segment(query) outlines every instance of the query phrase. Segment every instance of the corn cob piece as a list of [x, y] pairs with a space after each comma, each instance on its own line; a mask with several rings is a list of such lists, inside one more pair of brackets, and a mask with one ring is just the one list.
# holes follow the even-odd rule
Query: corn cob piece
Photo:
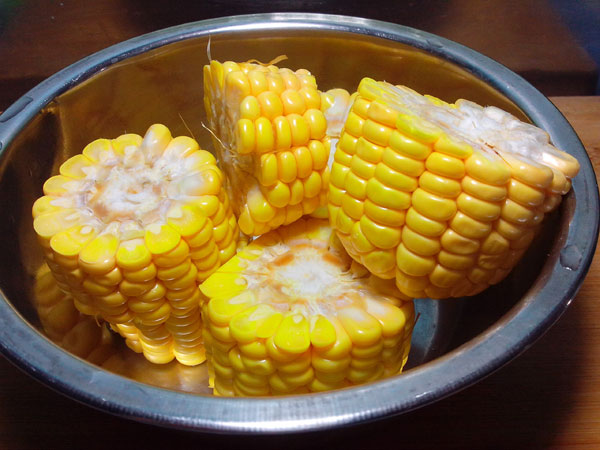
[[392, 280], [380, 280], [352, 261], [338, 242], [332, 239], [332, 231], [325, 220], [311, 218], [299, 220], [270, 232], [255, 240], [207, 279], [200, 287], [205, 300], [202, 306], [205, 342], [215, 395], [235, 396], [276, 395], [323, 391], [367, 382], [400, 373], [407, 359], [414, 320], [413, 302], [396, 289]]
[[115, 354], [115, 349], [113, 337], [106, 327], [99, 325], [93, 317], [83, 315], [75, 307], [73, 297], [60, 290], [47, 265], [43, 264], [36, 274], [34, 285], [34, 295], [35, 307], [45, 335], [58, 345], [73, 354], [97, 365], [101, 365]]
[[307, 70], [294, 71], [272, 65], [211, 61], [204, 69], [204, 100], [209, 126], [213, 134], [217, 157], [229, 181], [228, 187], [241, 231], [250, 236], [258, 236], [280, 226], [291, 223], [304, 215], [313, 213], [319, 206], [325, 206], [329, 174], [328, 160], [331, 150], [327, 119], [331, 117], [333, 121], [342, 114], [349, 97], [348, 93], [339, 89], [323, 94], [318, 91], [315, 79]]
[[579, 164], [573, 157], [552, 146], [545, 132], [495, 107], [483, 107], [463, 99], [450, 105], [436, 98], [421, 95], [405, 87], [391, 85], [366, 78], [362, 81], [336, 150], [330, 179], [329, 208], [331, 223], [349, 254], [379, 277], [396, 280], [397, 287], [407, 296], [439, 298], [473, 295], [503, 279], [519, 260], [534, 237], [545, 215], [556, 208], [571, 186], [570, 180], [578, 173]]
[[187, 365], [199, 364], [205, 360], [202, 342], [198, 284], [235, 254], [239, 232], [226, 192], [222, 189], [223, 177], [212, 154], [201, 149], [193, 138], [173, 137], [165, 126], [156, 124], [150, 127], [144, 137], [132, 134], [124, 135], [112, 140], [100, 139], [91, 143], [79, 154], [62, 163], [59, 174], [44, 183], [44, 195], [33, 204], [34, 227], [44, 251], [47, 262], [61, 290], [72, 295], [77, 309], [86, 314], [100, 317], [129, 338], [129, 345], [156, 363], [166, 363], [174, 358]]

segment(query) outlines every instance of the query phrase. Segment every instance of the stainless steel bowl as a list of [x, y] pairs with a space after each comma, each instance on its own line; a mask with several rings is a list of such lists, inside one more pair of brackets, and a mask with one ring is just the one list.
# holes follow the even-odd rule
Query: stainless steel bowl
[[[306, 14], [270, 14], [223, 18], [184, 25], [135, 38], [92, 55], [54, 75], [26, 94], [0, 116], [0, 204], [5, 217], [0, 223], [0, 287], [0, 348], [5, 356], [40, 381], [77, 400], [120, 416], [168, 427], [215, 432], [272, 433], [325, 429], [407, 412], [451, 394], [481, 379], [525, 350], [560, 317], [576, 293], [588, 269], [598, 236], [598, 190], [589, 158], [571, 127], [553, 105], [527, 82], [499, 64], [463, 46], [427, 33], [392, 24], [350, 17]], [[68, 157], [81, 151], [84, 145], [97, 137], [114, 137], [125, 132], [143, 133], [151, 123], [163, 122], [177, 134], [193, 134], [205, 147], [211, 144], [202, 127], [202, 66], [207, 62], [207, 45], [214, 59], [268, 61], [284, 53], [290, 68], [307, 68], [316, 75], [321, 90], [340, 86], [352, 91], [363, 76], [400, 83], [451, 101], [461, 97], [501, 107], [547, 130], [557, 146], [578, 157], [582, 167], [560, 209], [547, 220], [542, 233], [520, 264], [505, 281], [474, 298], [439, 302], [418, 300], [419, 315], [409, 367], [403, 375], [358, 387], [320, 394], [256, 399], [211, 397], [206, 391], [204, 367], [184, 369], [176, 364], [155, 367], [122, 349], [120, 364], [101, 369], [58, 347], [43, 335], [34, 305], [34, 275], [42, 260], [32, 229], [31, 204], [41, 193], [42, 182]]]

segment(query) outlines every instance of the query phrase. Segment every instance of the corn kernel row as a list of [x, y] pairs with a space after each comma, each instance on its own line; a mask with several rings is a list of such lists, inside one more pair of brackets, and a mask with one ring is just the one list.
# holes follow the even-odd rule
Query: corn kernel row
[[[349, 254], [377, 276], [387, 279], [395, 278], [398, 289], [408, 296], [439, 298], [473, 295], [504, 278], [518, 261], [534, 237], [545, 214], [553, 210], [570, 187], [570, 179], [578, 172], [578, 163], [573, 157], [550, 146], [547, 134], [495, 108], [484, 108], [462, 99], [452, 106], [432, 97], [423, 97], [409, 89], [363, 79], [336, 149], [330, 178], [329, 209], [331, 222]], [[490, 127], [479, 132], [471, 130], [479, 126]]]
[[272, 65], [266, 66], [260, 64], [211, 61], [204, 69], [204, 99], [206, 112], [218, 157], [229, 181], [228, 185], [241, 231], [250, 236], [258, 236], [282, 225], [288, 224], [326, 204], [326, 196], [329, 174], [328, 162], [331, 149], [328, 120], [333, 113], [339, 115], [349, 95], [343, 90], [335, 90], [327, 94], [319, 93], [313, 76], [305, 70], [294, 71]]
[[165, 363], [175, 358], [189, 366], [204, 361], [204, 349], [202, 344], [198, 284], [235, 253], [239, 233], [226, 192], [222, 189], [223, 177], [212, 154], [200, 149], [193, 139], [184, 137], [172, 138], [168, 128], [154, 124], [143, 137], [136, 135], [125, 135], [113, 140], [100, 139], [89, 144], [82, 153], [66, 161], [60, 168], [60, 175], [51, 178], [44, 184], [44, 195], [33, 205], [34, 227], [45, 253], [46, 261], [61, 289], [73, 296], [77, 308], [84, 313], [100, 317], [125, 334], [138, 335], [138, 339], [130, 339], [130, 346], [143, 353], [152, 362]]
[[34, 285], [34, 298], [35, 306], [44, 333], [55, 343], [71, 353], [94, 364], [101, 365], [115, 353], [112, 337], [106, 328], [101, 326], [91, 317], [81, 314], [74, 306], [73, 298], [59, 289], [47, 265], [43, 264], [36, 273]]
[[226, 396], [278, 395], [321, 391], [363, 383], [399, 373], [407, 360], [414, 317], [413, 301], [405, 298], [392, 284], [375, 278], [362, 269], [351, 270], [354, 265], [340, 246], [330, 242], [332, 231], [324, 220], [302, 219], [290, 225], [281, 227], [264, 235], [251, 243], [212, 275], [200, 287], [204, 300], [203, 307], [204, 338], [215, 394]]

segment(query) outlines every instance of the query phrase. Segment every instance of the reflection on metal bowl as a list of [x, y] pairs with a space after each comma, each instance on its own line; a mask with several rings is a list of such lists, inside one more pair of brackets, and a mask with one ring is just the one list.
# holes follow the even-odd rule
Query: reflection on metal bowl
[[[591, 261], [598, 231], [598, 191], [589, 159], [570, 126], [548, 100], [518, 76], [489, 59], [455, 43], [422, 32], [382, 22], [338, 16], [295, 14], [273, 14], [224, 18], [184, 25], [136, 38], [97, 53], [65, 69], [33, 89], [0, 116], [0, 202], [3, 212], [0, 269], [0, 348], [8, 358], [41, 381], [75, 399], [120, 416], [169, 427], [216, 432], [265, 433], [313, 430], [355, 423], [413, 410], [462, 389], [492, 372], [527, 348], [560, 317], [579, 287]], [[49, 311], [59, 298], [48, 294], [49, 285], [43, 283], [42, 259], [31, 225], [31, 204], [40, 194], [42, 184], [66, 158], [77, 153], [92, 139], [130, 132], [142, 134], [151, 123], [165, 123], [175, 135], [192, 133], [202, 146], [210, 149], [210, 139], [203, 128], [202, 75], [208, 44], [213, 57], [222, 60], [270, 60], [284, 53], [291, 68], [308, 68], [317, 78], [321, 90], [339, 87], [353, 90], [364, 75], [405, 85], [449, 101], [464, 97], [482, 104], [498, 106], [547, 130], [555, 144], [578, 158], [582, 168], [562, 206], [551, 215], [527, 255], [506, 280], [473, 298], [443, 301], [417, 300], [418, 319], [407, 370], [403, 375], [357, 387], [320, 394], [257, 399], [212, 397], [206, 386], [205, 366], [153, 365], [131, 352], [111, 332], [67, 307], [62, 312], [70, 317], [69, 327], [57, 325]]]

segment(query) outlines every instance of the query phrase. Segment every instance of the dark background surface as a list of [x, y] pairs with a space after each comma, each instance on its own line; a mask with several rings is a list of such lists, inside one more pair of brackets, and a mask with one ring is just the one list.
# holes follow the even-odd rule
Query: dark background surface
[[278, 11], [311, 12], [351, 15], [392, 22], [424, 30], [457, 41], [497, 60], [523, 76], [547, 95], [588, 95], [595, 94], [598, 76], [597, 66], [590, 54], [598, 54], [600, 7], [598, 0], [571, 1], [567, 0], [423, 0], [419, 1], [357, 0], [245, 0], [97, 0], [93, 1], [5, 0], [0, 3], [0, 110], [4, 109], [29, 89], [52, 74], [87, 55], [132, 37], [182, 23], [223, 16]]

